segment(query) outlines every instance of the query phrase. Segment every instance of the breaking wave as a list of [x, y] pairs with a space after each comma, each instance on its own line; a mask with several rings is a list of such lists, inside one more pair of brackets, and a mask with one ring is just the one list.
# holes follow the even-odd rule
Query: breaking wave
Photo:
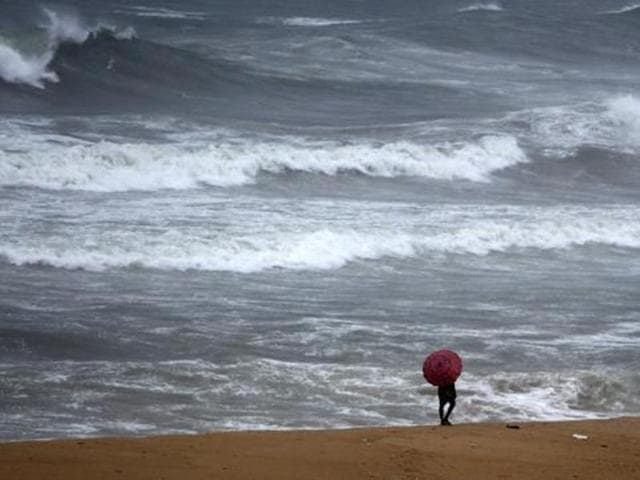
[[176, 136], [168, 135], [165, 142], [127, 142], [112, 140], [90, 141], [62, 135], [43, 134], [41, 129], [31, 130], [9, 120], [1, 123], [0, 144], [3, 160], [0, 164], [0, 186], [26, 186], [57, 190], [79, 190], [105, 192], [169, 189], [192, 189], [204, 186], [229, 187], [256, 183], [263, 174], [285, 175], [291, 172], [332, 176], [350, 174], [387, 178], [408, 177], [451, 181], [460, 180], [483, 182], [491, 180], [493, 173], [530, 161], [524, 149], [537, 151], [550, 158], [564, 158], [584, 146], [631, 154], [640, 151], [640, 100], [632, 96], [620, 96], [598, 103], [536, 109], [517, 112], [490, 124], [490, 129], [497, 133], [479, 136], [469, 132], [467, 141], [450, 141], [421, 140], [402, 140], [383, 142], [368, 139], [353, 139], [341, 142], [313, 140], [300, 137], [257, 137], [231, 131], [206, 137], [196, 131]]
[[289, 171], [331, 175], [349, 172], [378, 177], [412, 176], [446, 180], [461, 179], [486, 182], [492, 172], [528, 160], [515, 139], [508, 136], [485, 136], [474, 142], [445, 143], [436, 145], [422, 145], [406, 141], [385, 144], [363, 143], [307, 142], [301, 139], [278, 141], [232, 139], [208, 143], [153, 144], [147, 143], [82, 142], [66, 137], [51, 137], [46, 141], [41, 134], [30, 137], [9, 135], [0, 136], [0, 149], [4, 150], [5, 161], [0, 166], [0, 185], [17, 185], [56, 189], [88, 190], [107, 192], [112, 191], [196, 188], [202, 184], [222, 187], [254, 183], [260, 173], [281, 174]]
[[53, 56], [52, 52], [48, 52], [38, 55], [26, 55], [22, 54], [17, 50], [7, 45], [0, 44], [0, 78], [6, 82], [10, 83], [23, 84], [38, 88], [44, 88], [45, 82], [56, 82], [59, 80], [56, 73], [48, 69], [49, 64]]
[[52, 10], [48, 8], [42, 8], [46, 21], [42, 27], [46, 33], [46, 47], [44, 51], [39, 53], [24, 53], [17, 46], [0, 43], [0, 78], [7, 83], [22, 84], [41, 89], [45, 88], [47, 82], [57, 83], [59, 78], [56, 72], [51, 68], [51, 64], [55, 57], [59, 46], [66, 44], [82, 44], [90, 38], [107, 32], [118, 39], [132, 39], [136, 33], [130, 28], [119, 30], [114, 27], [103, 25], [99, 25], [93, 28], [85, 27], [77, 17]]
[[[591, 102], [575, 105], [542, 108], [513, 113], [506, 117], [507, 125], [501, 126], [510, 132], [509, 123], [517, 125], [519, 130], [511, 133], [519, 138], [527, 137], [527, 142], [539, 147], [550, 156], [564, 156], [573, 152], [577, 147], [584, 146], [600, 147], [619, 152], [636, 152], [640, 146], [640, 99], [631, 95], [613, 97], [599, 103]], [[521, 125], [526, 125], [524, 131]]]
[[596, 418], [603, 418], [615, 415], [620, 415], [637, 408], [636, 396], [640, 387], [638, 375], [620, 375], [616, 372], [599, 372], [579, 371], [577, 372], [549, 372], [499, 373], [481, 376], [468, 374], [461, 382], [461, 388], [469, 389], [469, 396], [463, 400], [473, 414], [466, 418], [473, 421], [502, 420], [507, 419], [524, 421], [529, 420], [549, 420]]

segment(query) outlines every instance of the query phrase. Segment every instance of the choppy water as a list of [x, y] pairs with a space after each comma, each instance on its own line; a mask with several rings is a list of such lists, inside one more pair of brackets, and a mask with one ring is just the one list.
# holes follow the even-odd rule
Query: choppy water
[[216, 429], [304, 428], [419, 424], [436, 419], [434, 391], [421, 379], [421, 360], [435, 347], [456, 349], [465, 360], [455, 421], [584, 418], [640, 413], [640, 93], [638, 83], [640, 7], [628, 1], [471, 1], [187, 2], [59, 2], [55, 5], [5, 0], [0, 9], [0, 439], [206, 431]]

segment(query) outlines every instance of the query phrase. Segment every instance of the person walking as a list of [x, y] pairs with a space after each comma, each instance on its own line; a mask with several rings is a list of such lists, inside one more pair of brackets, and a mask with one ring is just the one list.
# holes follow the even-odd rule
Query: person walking
[[[442, 426], [448, 426], [452, 425], [449, 420], [449, 418], [456, 404], [456, 399], [457, 395], [454, 382], [450, 384], [438, 387], [439, 409], [439, 413], [440, 421]], [[444, 411], [448, 404], [448, 408], [445, 416]]]
[[424, 360], [423, 367], [423, 373], [425, 380], [438, 388], [440, 425], [450, 427], [451, 423], [449, 419], [456, 405], [457, 391], [456, 393], [455, 383], [462, 371], [462, 360], [454, 351], [444, 349], [436, 351], [432, 353]]

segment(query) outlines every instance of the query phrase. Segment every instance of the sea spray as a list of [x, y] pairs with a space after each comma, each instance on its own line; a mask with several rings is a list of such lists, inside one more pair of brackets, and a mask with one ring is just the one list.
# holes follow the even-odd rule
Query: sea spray
[[88, 37], [91, 30], [84, 26], [79, 18], [73, 15], [64, 13], [57, 12], [49, 8], [42, 8], [47, 20], [42, 26], [48, 33], [51, 48], [54, 50], [59, 45], [66, 42], [80, 44], [84, 42]]
[[29, 55], [23, 54], [9, 45], [0, 44], [0, 78], [9, 83], [24, 84], [41, 89], [45, 87], [45, 82], [58, 82], [58, 77], [56, 73], [48, 68], [50, 62], [53, 56], [53, 52], [49, 51], [43, 53], [39, 55]]

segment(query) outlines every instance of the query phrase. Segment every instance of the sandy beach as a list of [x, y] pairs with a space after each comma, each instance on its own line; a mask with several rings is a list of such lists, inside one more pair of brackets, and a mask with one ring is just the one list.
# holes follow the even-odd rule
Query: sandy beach
[[47, 479], [177, 479], [184, 480], [207, 479], [449, 479], [640, 479], [640, 418], [620, 418], [598, 421], [504, 424], [471, 424], [442, 427], [382, 428], [324, 431], [252, 432], [229, 432], [190, 436], [170, 436], [143, 438], [116, 438], [7, 443], [0, 445], [0, 478], [16, 480]]

